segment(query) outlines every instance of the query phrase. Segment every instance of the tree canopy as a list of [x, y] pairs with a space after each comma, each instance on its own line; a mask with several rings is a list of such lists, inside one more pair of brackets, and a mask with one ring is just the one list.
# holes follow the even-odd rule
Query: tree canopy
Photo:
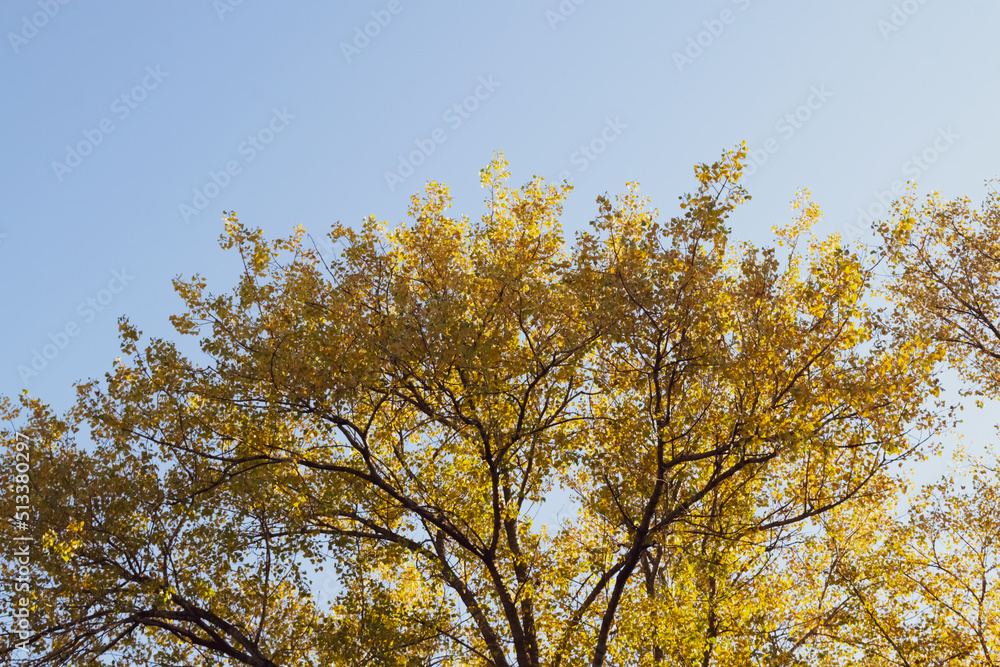
[[[970, 488], [943, 481], [908, 493], [908, 464], [933, 453], [953, 414], [939, 397], [941, 372], [954, 365], [982, 396], [1000, 396], [1000, 200], [990, 196], [980, 212], [967, 201], [904, 198], [877, 228], [885, 242], [871, 251], [813, 235], [820, 208], [801, 192], [790, 224], [775, 226], [773, 247], [735, 240], [726, 220], [749, 196], [740, 183], [745, 150], [695, 168], [696, 188], [667, 220], [630, 184], [618, 197], [600, 197], [590, 229], [566, 240], [559, 221], [570, 186], [534, 179], [515, 189], [501, 154], [481, 174], [486, 210], [478, 220], [451, 216], [448, 188], [432, 181], [411, 203], [409, 222], [393, 227], [372, 217], [357, 228], [334, 224], [329, 240], [343, 252], [332, 260], [319, 253], [303, 229], [273, 241], [228, 213], [221, 245], [242, 257], [244, 270], [233, 290], [216, 295], [199, 275], [173, 283], [186, 308], [171, 321], [180, 335], [198, 336], [202, 355], [189, 359], [169, 339], [147, 339], [127, 318], [120, 321], [122, 356], [103, 380], [79, 383], [77, 404], [62, 415], [28, 394], [0, 400], [9, 429], [0, 481], [5, 488], [0, 595], [11, 622], [0, 655], [38, 665], [481, 665], [512, 667], [632, 665], [983, 665], [1000, 660], [997, 564], [1000, 511], [996, 463], [969, 457]], [[315, 574], [321, 568], [336, 573], [332, 605], [316, 599]], [[552, 503], [566, 500], [572, 512], [549, 518]]]

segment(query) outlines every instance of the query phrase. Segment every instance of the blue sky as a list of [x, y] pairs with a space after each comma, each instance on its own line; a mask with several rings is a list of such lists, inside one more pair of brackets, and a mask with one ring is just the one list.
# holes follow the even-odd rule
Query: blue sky
[[[746, 183], [754, 198], [733, 220], [734, 236], [766, 244], [772, 225], [788, 221], [795, 190], [808, 186], [827, 215], [819, 231], [850, 233], [865, 208], [875, 214], [894, 183], [916, 177], [922, 189], [982, 199], [985, 179], [998, 177], [1000, 58], [996, 37], [1000, 4], [965, 0], [887, 0], [781, 3], [752, 0], [670, 3], [551, 0], [496, 3], [391, 1], [266, 3], [258, 0], [188, 0], [180, 3], [62, 0], [4, 0], [0, 8], [2, 102], [0, 106], [0, 278], [2, 285], [0, 395], [27, 389], [65, 408], [74, 381], [103, 375], [118, 352], [115, 321], [123, 313], [148, 334], [173, 336], [167, 317], [181, 308], [170, 278], [200, 271], [219, 292], [234, 282], [237, 264], [217, 246], [224, 210], [236, 210], [244, 222], [283, 237], [299, 224], [320, 235], [335, 221], [354, 224], [369, 214], [394, 222], [404, 219], [409, 197], [431, 179], [451, 185], [458, 214], [479, 215], [483, 198], [477, 175], [496, 149], [506, 152], [517, 184], [535, 174], [576, 184], [563, 221], [568, 232], [583, 228], [593, 216], [596, 196], [636, 179], [665, 216], [673, 213], [676, 197], [694, 187], [691, 168], [746, 140], [758, 161]], [[977, 438], [991, 437], [990, 417], [970, 415]], [[32, 375], [22, 372], [48, 344], [49, 356]]]

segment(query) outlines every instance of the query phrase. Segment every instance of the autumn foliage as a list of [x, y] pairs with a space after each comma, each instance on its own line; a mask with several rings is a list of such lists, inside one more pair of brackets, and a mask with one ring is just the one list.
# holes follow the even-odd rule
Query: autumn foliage
[[[31, 599], [30, 633], [8, 632], [0, 655], [38, 665], [489, 665], [500, 667], [643, 665], [983, 665], [1000, 659], [997, 563], [1000, 512], [996, 465], [969, 459], [974, 481], [964, 490], [946, 481], [907, 494], [907, 464], [933, 453], [950, 412], [939, 396], [941, 370], [954, 364], [984, 396], [1000, 391], [1000, 246], [995, 197], [978, 213], [966, 202], [904, 200], [880, 228], [886, 244], [871, 252], [812, 234], [820, 209], [801, 192], [791, 224], [776, 227], [774, 248], [734, 240], [726, 220], [748, 196], [739, 183], [744, 151], [696, 168], [697, 188], [667, 220], [631, 185], [616, 199], [601, 197], [590, 229], [567, 241], [559, 220], [570, 186], [533, 181], [513, 189], [501, 155], [482, 172], [486, 211], [479, 220], [451, 216], [448, 189], [434, 182], [412, 200], [409, 223], [393, 227], [370, 218], [357, 228], [334, 225], [329, 240], [343, 251], [334, 261], [319, 254], [303, 229], [274, 242], [228, 215], [221, 246], [240, 255], [245, 269], [232, 291], [214, 295], [199, 276], [174, 281], [186, 309], [172, 321], [180, 334], [200, 337], [201, 357], [188, 359], [169, 340], [147, 339], [126, 319], [120, 325], [123, 355], [103, 381], [82, 383], [76, 406], [61, 416], [33, 396], [4, 401], [7, 455], [30, 448], [31, 475], [20, 479], [14, 465], [0, 468], [4, 488], [27, 487], [32, 512], [26, 526], [3, 522], [0, 600]], [[337, 576], [332, 605], [318, 602], [313, 583], [320, 568]], [[14, 533], [33, 537], [26, 587], [15, 552]], [[2, 499], [5, 518], [17, 513], [13, 491]], [[553, 518], [553, 502], [572, 508]]]

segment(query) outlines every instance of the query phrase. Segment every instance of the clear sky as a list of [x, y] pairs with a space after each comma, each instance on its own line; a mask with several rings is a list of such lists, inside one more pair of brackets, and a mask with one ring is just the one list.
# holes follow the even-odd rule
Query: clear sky
[[[236, 210], [244, 222], [283, 237], [299, 224], [319, 235], [333, 222], [356, 223], [369, 214], [394, 222], [403, 219], [410, 196], [431, 179], [451, 185], [458, 214], [481, 214], [478, 173], [496, 149], [505, 151], [517, 184], [536, 174], [575, 183], [563, 225], [571, 233], [593, 217], [596, 196], [636, 179], [665, 216], [674, 213], [677, 196], [693, 188], [692, 164], [711, 161], [745, 139], [759, 162], [746, 182], [754, 198], [733, 221], [735, 236], [766, 244], [771, 226], [788, 220], [795, 190], [808, 186], [827, 215], [820, 230], [850, 233], [864, 208], [876, 213], [894, 183], [916, 178], [922, 188], [982, 200], [985, 180], [997, 177], [1000, 3], [978, 0], [843, 0], [839, 2], [772, 2], [741, 0], [677, 3], [536, 0], [497, 2], [183, 0], [171, 3], [65, 0], [4, 0], [0, 6], [0, 282], [0, 395], [27, 389], [65, 408], [75, 380], [102, 376], [118, 353], [115, 321], [123, 313], [148, 334], [173, 336], [167, 317], [181, 309], [170, 278], [200, 271], [219, 292], [236, 280], [236, 263], [217, 246], [224, 210]], [[987, 414], [977, 433], [990, 437]]]

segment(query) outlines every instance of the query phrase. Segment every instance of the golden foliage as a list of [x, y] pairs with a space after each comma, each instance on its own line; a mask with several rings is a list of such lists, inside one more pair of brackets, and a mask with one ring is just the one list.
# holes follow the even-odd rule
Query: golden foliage
[[[731, 241], [726, 219], [748, 196], [739, 183], [743, 148], [695, 169], [697, 190], [681, 199], [681, 213], [665, 221], [632, 183], [615, 200], [601, 196], [593, 226], [568, 244], [558, 221], [569, 189], [537, 178], [516, 189], [499, 154], [481, 174], [486, 212], [478, 221], [449, 216], [449, 190], [433, 181], [411, 202], [409, 223], [393, 228], [370, 217], [357, 229], [335, 224], [329, 238], [343, 253], [330, 263], [310, 248], [304, 229], [273, 242], [229, 213], [221, 245], [241, 256], [245, 270], [231, 293], [212, 295], [200, 275], [174, 281], [187, 309], [172, 320], [179, 334], [199, 336], [206, 363], [190, 361], [169, 340], [148, 340], [123, 319], [120, 336], [125, 356], [101, 382], [81, 384], [77, 405], [61, 418], [33, 397], [0, 405], [21, 432], [6, 439], [10, 452], [30, 441], [32, 518], [26, 527], [5, 523], [2, 589], [6, 600], [21, 594], [12, 536], [26, 529], [35, 540], [29, 570], [34, 664], [361, 665], [860, 665], [975, 664], [996, 652], [996, 482], [984, 472], [969, 495], [943, 484], [919, 497], [907, 518], [893, 514], [903, 486], [895, 464], [921, 457], [942, 425], [937, 373], [954, 340], [928, 318], [910, 320], [869, 307], [876, 267], [838, 239], [812, 236], [820, 209], [800, 192], [793, 223], [775, 229], [779, 249]], [[576, 517], [546, 524], [535, 517], [548, 502], [572, 496]], [[935, 288], [908, 275], [897, 291], [935, 310]], [[904, 263], [916, 222], [891, 228], [890, 260]], [[314, 573], [324, 567], [337, 575], [329, 606], [315, 601]], [[931, 230], [976, 217], [964, 208], [928, 215]], [[922, 229], [924, 242], [971, 243], [967, 226], [939, 238]], [[997, 381], [983, 362], [966, 367], [992, 391]], [[15, 468], [6, 467], [0, 482], [17, 487]], [[981, 289], [992, 273], [968, 278]]]

